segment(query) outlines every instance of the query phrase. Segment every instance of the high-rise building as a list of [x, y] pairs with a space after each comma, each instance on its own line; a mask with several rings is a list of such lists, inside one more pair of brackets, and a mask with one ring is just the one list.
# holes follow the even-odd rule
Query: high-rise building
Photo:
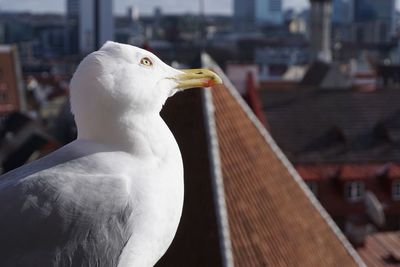
[[241, 30], [250, 30], [254, 29], [255, 21], [255, 0], [235, 0], [234, 3], [234, 17], [235, 25], [236, 29]]
[[395, 31], [395, 0], [354, 0], [354, 16], [355, 24], [354, 31], [355, 41], [365, 43], [385, 43], [390, 41]]
[[352, 27], [354, 20], [354, 0], [333, 0], [333, 9], [332, 20], [333, 42], [337, 45], [334, 47], [340, 47], [340, 43], [345, 42], [350, 42], [352, 37]]
[[66, 16], [65, 39], [65, 53], [68, 54], [78, 54], [79, 52], [79, 0], [67, 0], [66, 5]]
[[334, 24], [338, 24], [340, 25], [352, 23], [354, 19], [354, 1], [352, 0], [333, 0], [333, 10], [332, 21]]
[[310, 26], [311, 30], [310, 33], [311, 41], [310, 39], [311, 47], [311, 56], [313, 60], [321, 60], [329, 62], [332, 58], [331, 49], [331, 23], [332, 5], [331, 0], [310, 0], [311, 4], [310, 22]]
[[79, 8], [79, 42], [80, 52], [84, 54], [100, 48], [102, 44], [108, 40], [114, 40], [113, 6], [112, 0], [81, 0]]
[[99, 48], [102, 44], [108, 40], [114, 40], [113, 2], [112, 0], [67, 0], [66, 33], [66, 52], [69, 54], [75, 54], [79, 53], [86, 54]]
[[284, 22], [283, 21], [282, 0], [256, 0], [256, 2], [255, 9], [256, 7], [255, 13], [256, 23], [259, 25], [280, 25]]
[[258, 26], [273, 25], [277, 26], [283, 24], [282, 0], [234, 0], [234, 15], [235, 25], [238, 30], [253, 30]]

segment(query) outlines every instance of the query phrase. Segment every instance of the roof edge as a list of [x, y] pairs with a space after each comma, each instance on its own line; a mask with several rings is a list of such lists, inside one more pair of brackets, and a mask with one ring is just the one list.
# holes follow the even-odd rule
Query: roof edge
[[202, 101], [204, 121], [206, 129], [206, 134], [210, 166], [210, 173], [212, 181], [212, 187], [214, 204], [216, 212], [219, 236], [219, 240], [222, 258], [222, 263], [224, 267], [234, 267], [229, 225], [228, 216], [225, 198], [225, 192], [222, 175], [222, 171], [220, 159], [218, 139], [214, 115], [214, 111], [215, 111], [212, 99], [212, 94], [210, 89], [202, 89]]
[[224, 83], [228, 90], [237, 101], [243, 109], [248, 117], [252, 122], [260, 133], [271, 147], [271, 148], [276, 154], [279, 159], [287, 169], [290, 174], [298, 184], [313, 205], [335, 234], [350, 255], [359, 266], [365, 267], [367, 266], [336, 224], [311, 191], [297, 172], [269, 133], [252, 111], [245, 101], [243, 99], [222, 70], [213, 60], [208, 54], [204, 53], [202, 56], [202, 65], [207, 68], [211, 68], [219, 75], [220, 75]]

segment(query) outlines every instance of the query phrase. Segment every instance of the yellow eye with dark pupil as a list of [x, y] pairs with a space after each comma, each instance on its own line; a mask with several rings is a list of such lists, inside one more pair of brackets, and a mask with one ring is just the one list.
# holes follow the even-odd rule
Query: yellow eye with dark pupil
[[140, 64], [144, 65], [145, 66], [152, 66], [153, 64], [151, 60], [149, 58], [145, 57], [146, 58], [142, 58], [140, 62]]

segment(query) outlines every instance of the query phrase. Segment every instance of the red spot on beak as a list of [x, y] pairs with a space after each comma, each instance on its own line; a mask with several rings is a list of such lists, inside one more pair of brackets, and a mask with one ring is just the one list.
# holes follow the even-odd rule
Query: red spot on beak
[[203, 86], [206, 87], [211, 87], [217, 84], [216, 83], [214, 80], [210, 79], [211, 80], [207, 80], [204, 84]]

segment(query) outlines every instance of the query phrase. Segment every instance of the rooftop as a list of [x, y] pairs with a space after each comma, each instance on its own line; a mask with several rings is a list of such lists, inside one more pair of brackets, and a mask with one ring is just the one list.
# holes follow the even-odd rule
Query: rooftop
[[368, 266], [381, 267], [385, 267], [400, 266], [400, 255], [399, 251], [400, 243], [400, 232], [384, 232], [382, 233], [376, 233], [368, 236], [365, 243], [363, 247], [358, 248], [358, 252]]
[[363, 263], [327, 214], [319, 204], [267, 132], [227, 80], [217, 65], [209, 63], [206, 67], [211, 67], [224, 77], [226, 86], [220, 86], [211, 90], [195, 90], [186, 92], [175, 97], [169, 101], [163, 115], [177, 139], [181, 149], [185, 166], [185, 202], [181, 224], [173, 244], [157, 266], [220, 266], [224, 261], [229, 266], [271, 266], [357, 266]]
[[400, 95], [400, 90], [379, 90], [371, 92], [364, 92], [348, 90], [325, 90], [296, 88], [289, 90], [261, 90], [260, 94], [262, 98], [263, 107], [272, 135], [288, 157], [296, 163], [309, 163], [314, 162], [326, 163], [349, 162], [373, 162], [400, 161], [400, 124], [397, 119], [400, 113], [398, 102]]

